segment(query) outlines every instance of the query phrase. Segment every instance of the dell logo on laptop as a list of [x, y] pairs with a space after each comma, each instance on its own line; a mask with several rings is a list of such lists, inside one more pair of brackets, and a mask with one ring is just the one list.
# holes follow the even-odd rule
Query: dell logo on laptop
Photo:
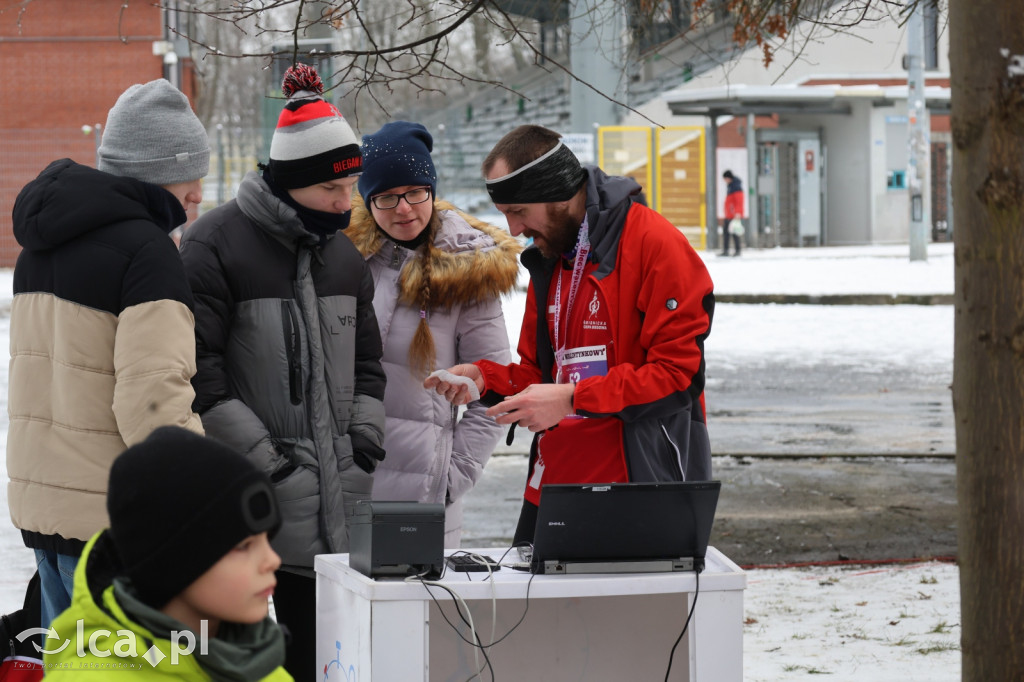
[[565, 523], [562, 521], [549, 521], [548, 524], [550, 526], [565, 526]]

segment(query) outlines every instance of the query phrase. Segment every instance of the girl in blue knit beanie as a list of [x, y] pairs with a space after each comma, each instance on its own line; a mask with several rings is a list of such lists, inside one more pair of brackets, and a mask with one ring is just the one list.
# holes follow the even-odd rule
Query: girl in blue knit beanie
[[384, 403], [386, 419], [384, 448], [387, 454], [374, 473], [373, 499], [416, 501], [447, 504], [445, 547], [459, 547], [462, 522], [462, 497], [477, 481], [500, 436], [500, 427], [484, 413], [485, 409], [478, 401], [470, 404], [459, 420], [442, 396], [423, 388], [423, 378], [433, 370], [485, 358], [504, 363], [510, 355], [508, 337], [499, 297], [512, 291], [518, 278], [518, 242], [503, 230], [479, 221], [436, 198], [437, 175], [431, 155], [433, 139], [425, 127], [417, 123], [394, 121], [362, 139], [363, 168], [358, 184], [361, 201], [354, 201], [351, 224], [346, 232], [367, 261], [375, 283], [374, 305], [384, 349], [383, 362], [387, 377]]

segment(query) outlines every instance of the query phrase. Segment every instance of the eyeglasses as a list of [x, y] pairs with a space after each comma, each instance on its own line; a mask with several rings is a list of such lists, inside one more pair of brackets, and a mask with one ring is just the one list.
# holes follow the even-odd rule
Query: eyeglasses
[[413, 205], [422, 203], [430, 199], [431, 195], [431, 190], [425, 187], [410, 190], [400, 194], [383, 194], [375, 196], [371, 199], [373, 206], [380, 210], [388, 210], [396, 208], [400, 201], [403, 197], [409, 205]]

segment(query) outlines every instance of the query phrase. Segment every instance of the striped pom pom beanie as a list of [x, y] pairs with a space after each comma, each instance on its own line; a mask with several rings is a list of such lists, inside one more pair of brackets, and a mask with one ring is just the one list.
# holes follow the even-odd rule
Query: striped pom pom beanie
[[297, 189], [328, 181], [360, 174], [362, 167], [362, 159], [357, 137], [336, 107], [322, 98], [323, 84], [315, 69], [305, 64], [296, 64], [285, 73], [282, 90], [288, 101], [281, 113], [271, 143], [269, 164], [267, 168], [275, 184], [284, 189]]

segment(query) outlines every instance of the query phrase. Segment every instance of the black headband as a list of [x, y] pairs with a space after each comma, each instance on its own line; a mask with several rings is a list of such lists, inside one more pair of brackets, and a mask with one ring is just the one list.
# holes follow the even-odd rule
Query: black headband
[[555, 147], [537, 159], [502, 177], [485, 181], [487, 190], [493, 203], [498, 204], [542, 203], [566, 201], [574, 196], [586, 179], [586, 173], [573, 152], [560, 141]]

